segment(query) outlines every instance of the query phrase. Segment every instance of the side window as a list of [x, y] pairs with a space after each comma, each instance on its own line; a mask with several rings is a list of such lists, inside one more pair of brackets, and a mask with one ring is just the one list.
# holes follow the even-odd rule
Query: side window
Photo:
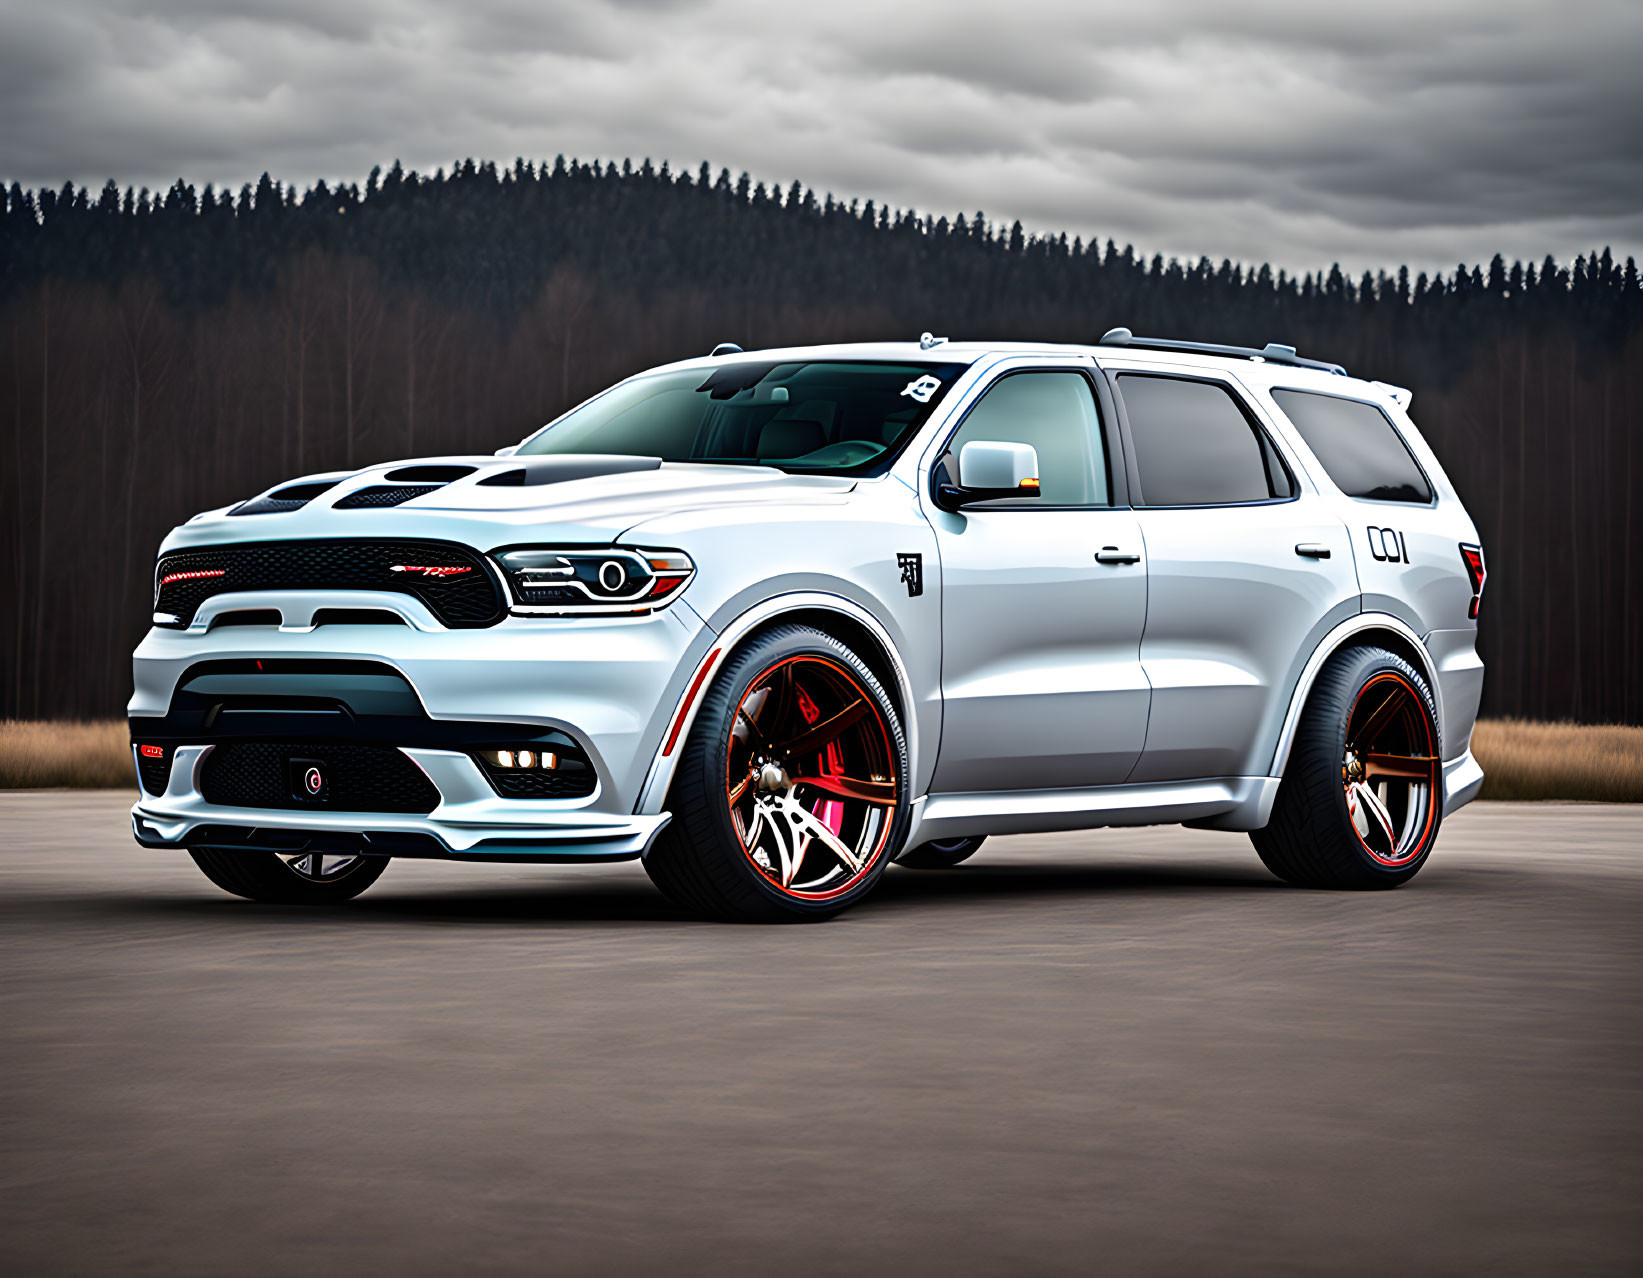
[[1293, 482], [1275, 447], [1226, 388], [1214, 383], [1153, 375], [1123, 374], [1118, 379], [1136, 452], [1142, 500], [1147, 506], [1202, 506], [1259, 502], [1293, 496]]
[[963, 444], [976, 440], [1029, 444], [1036, 450], [1039, 465], [1040, 497], [1022, 502], [1024, 506], [1105, 506], [1110, 504], [1105, 448], [1092, 390], [1086, 377], [1071, 370], [1009, 373], [989, 388], [948, 443], [948, 465], [956, 473]]
[[1432, 499], [1431, 487], [1400, 433], [1382, 410], [1372, 404], [1321, 393], [1279, 389], [1271, 394], [1321, 463], [1333, 482], [1349, 497], [1428, 504]]

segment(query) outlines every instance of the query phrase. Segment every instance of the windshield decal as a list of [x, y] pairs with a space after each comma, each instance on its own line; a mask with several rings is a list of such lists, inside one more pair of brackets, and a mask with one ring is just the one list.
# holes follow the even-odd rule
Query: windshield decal
[[920, 404], [927, 404], [938, 390], [942, 389], [942, 383], [934, 376], [927, 374], [911, 382], [902, 390], [901, 395], [913, 398]]

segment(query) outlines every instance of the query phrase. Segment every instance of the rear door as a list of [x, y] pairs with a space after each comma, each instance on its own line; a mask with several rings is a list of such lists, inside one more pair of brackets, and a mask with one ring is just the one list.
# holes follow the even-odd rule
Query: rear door
[[1137, 761], [1145, 735], [1149, 693], [1139, 654], [1146, 604], [1146, 561], [1136, 514], [1121, 503], [1126, 477], [1111, 459], [1118, 455], [1109, 393], [1090, 360], [1016, 362], [988, 384], [944, 443], [943, 454], [955, 459], [965, 443], [979, 439], [1033, 445], [1039, 459], [1040, 498], [999, 501], [953, 513], [939, 508], [923, 493], [941, 557], [943, 730], [931, 790], [950, 793], [1087, 787], [1122, 782]]
[[1301, 670], [1322, 635], [1359, 609], [1359, 592], [1345, 527], [1327, 500], [1284, 458], [1269, 428], [1230, 376], [1139, 361], [1110, 369], [1119, 395], [1133, 468], [1131, 490], [1149, 561], [1149, 596], [1140, 659], [1153, 691], [1145, 748], [1130, 780], [1152, 782], [1268, 774], [1281, 723]]

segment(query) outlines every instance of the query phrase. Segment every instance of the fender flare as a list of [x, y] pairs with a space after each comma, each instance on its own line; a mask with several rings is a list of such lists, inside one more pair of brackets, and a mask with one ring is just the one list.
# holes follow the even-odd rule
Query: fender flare
[[670, 743], [687, 737], [702, 699], [697, 695], [715, 672], [750, 633], [790, 612], [823, 610], [840, 613], [868, 630], [882, 647], [894, 672], [902, 711], [904, 739], [907, 743], [909, 773], [916, 776], [918, 746], [914, 696], [910, 677], [900, 653], [883, 624], [866, 608], [844, 596], [828, 592], [808, 590], [775, 595], [748, 608], [725, 625], [709, 645], [709, 652], [686, 685], [668, 721], [669, 725], [651, 760], [635, 811], [642, 816], [661, 813], [678, 757], [667, 748]]
[[1397, 634], [1419, 658], [1422, 674], [1427, 682], [1438, 710], [1439, 741], [1443, 740], [1443, 707], [1435, 663], [1420, 636], [1406, 623], [1390, 613], [1370, 612], [1353, 616], [1330, 631], [1320, 640], [1302, 671], [1293, 693], [1276, 746], [1269, 775], [1276, 778], [1283, 775], [1299, 724], [1299, 720], [1316, 679], [1324, 664], [1356, 634], [1378, 630], [1388, 630]]

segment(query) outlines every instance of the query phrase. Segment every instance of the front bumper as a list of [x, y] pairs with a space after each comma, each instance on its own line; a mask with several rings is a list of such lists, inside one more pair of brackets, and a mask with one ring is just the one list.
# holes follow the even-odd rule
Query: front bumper
[[[163, 743], [169, 766], [163, 793], [144, 792], [132, 810], [135, 835], [146, 846], [286, 846], [295, 838], [365, 840], [372, 852], [493, 859], [606, 859], [641, 856], [668, 821], [668, 813], [638, 814], [639, 800], [674, 707], [713, 635], [689, 609], [676, 608], [642, 618], [511, 618], [484, 630], [446, 630], [417, 615], [415, 604], [375, 594], [369, 603], [402, 614], [405, 626], [312, 625], [311, 612], [335, 594], [283, 592], [276, 596], [220, 596], [184, 631], [153, 629], [134, 653], [135, 693], [129, 705], [134, 740]], [[185, 725], [179, 706], [216, 698], [220, 683], [207, 695], [186, 692], [200, 683], [201, 669], [240, 668], [269, 659], [281, 664], [370, 663], [403, 678], [415, 724], [401, 703], [377, 708], [399, 719], [370, 725], [358, 714], [335, 730], [400, 750], [439, 790], [438, 803], [425, 812], [352, 811], [339, 807], [266, 807], [207, 802], [201, 789], [201, 767], [213, 747], [230, 739], [294, 742], [332, 735], [286, 710], [290, 730], [244, 717], [236, 728], [230, 714]], [[467, 735], [500, 725], [564, 734], [578, 744], [597, 780], [591, 792], [576, 798], [503, 798], [474, 761]], [[212, 627], [212, 612], [253, 603], [275, 605], [298, 625]]]
[[164, 795], [145, 795], [131, 808], [136, 841], [150, 847], [261, 847], [302, 852], [313, 838], [334, 846], [338, 838], [361, 850], [396, 855], [506, 860], [527, 859], [603, 860], [641, 857], [671, 817], [666, 812], [653, 816], [616, 815], [589, 810], [577, 801], [503, 799], [496, 795], [469, 754], [411, 747], [402, 750], [431, 780], [440, 793], [440, 803], [428, 814], [244, 807], [208, 803], [199, 791], [199, 771], [213, 746], [178, 746]]

